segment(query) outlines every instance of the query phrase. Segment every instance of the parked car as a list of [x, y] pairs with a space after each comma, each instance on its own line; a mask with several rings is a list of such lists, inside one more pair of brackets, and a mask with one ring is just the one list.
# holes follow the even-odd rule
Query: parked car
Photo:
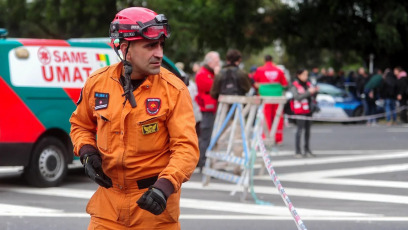
[[[322, 119], [333, 119], [340, 120], [344, 119], [344, 122], [347, 122], [347, 118], [363, 116], [364, 112], [363, 102], [353, 94], [348, 91], [329, 84], [323, 83], [318, 83], [317, 85], [319, 88], [319, 92], [316, 97], [316, 100], [321, 111], [313, 113], [313, 118]], [[289, 101], [293, 96], [290, 91], [286, 92], [286, 97], [288, 98], [288, 102], [285, 106], [285, 114], [291, 114], [290, 110]], [[383, 109], [383, 104], [382, 100], [377, 100], [377, 111], [382, 113]]]
[[355, 117], [364, 115], [364, 109], [361, 100], [356, 97], [350, 92], [332, 85], [324, 83], [318, 83], [317, 85], [319, 88], [319, 92], [317, 95], [316, 100], [321, 111], [313, 114], [313, 117], [318, 118], [337, 118], [335, 119], [344, 118]]

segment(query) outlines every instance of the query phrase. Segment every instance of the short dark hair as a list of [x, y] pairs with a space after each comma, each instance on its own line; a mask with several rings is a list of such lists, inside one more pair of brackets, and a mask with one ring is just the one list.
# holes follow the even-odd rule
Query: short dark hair
[[301, 68], [297, 70], [296, 73], [296, 77], [297, 77], [305, 71], [308, 69], [305, 68]]
[[235, 62], [240, 60], [242, 57], [241, 52], [235, 49], [232, 49], [228, 51], [226, 56], [226, 60], [232, 63], [236, 63]]
[[273, 61], [273, 57], [272, 56], [268, 54], [269, 55], [265, 55], [264, 60], [267, 61]]

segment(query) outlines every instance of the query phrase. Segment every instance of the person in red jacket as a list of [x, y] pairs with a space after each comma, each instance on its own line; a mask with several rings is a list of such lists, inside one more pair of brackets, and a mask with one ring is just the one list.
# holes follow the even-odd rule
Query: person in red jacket
[[[271, 55], [265, 55], [265, 65], [258, 68], [255, 73], [253, 78], [255, 83], [254, 86], [258, 91], [260, 84], [265, 83], [278, 83], [287, 88], [288, 84], [284, 72], [280, 69], [273, 63], [273, 59]], [[278, 104], [267, 104], [264, 108], [264, 113], [266, 122], [270, 131], [272, 125], [273, 119], [275, 116], [278, 106]], [[275, 136], [275, 142], [280, 145], [283, 141], [283, 116], [281, 116]]]
[[196, 82], [198, 93], [195, 99], [200, 108], [202, 115], [202, 119], [200, 125], [200, 133], [199, 142], [200, 158], [197, 166], [201, 168], [204, 166], [206, 157], [205, 158], [206, 149], [208, 148], [211, 138], [212, 131], [215, 118], [215, 114], [217, 107], [217, 100], [211, 97], [210, 93], [213, 83], [215, 75], [219, 72], [220, 68], [220, 57], [218, 52], [212, 51], [207, 53], [204, 59], [203, 65], [197, 73], [196, 76]]

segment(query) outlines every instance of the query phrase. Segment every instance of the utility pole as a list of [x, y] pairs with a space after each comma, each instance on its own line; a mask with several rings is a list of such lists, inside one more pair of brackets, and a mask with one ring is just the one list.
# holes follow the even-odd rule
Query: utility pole
[[373, 72], [374, 60], [374, 56], [375, 58], [374, 54], [371, 53], [369, 56], [369, 73], [372, 74], [373, 74], [374, 70]]

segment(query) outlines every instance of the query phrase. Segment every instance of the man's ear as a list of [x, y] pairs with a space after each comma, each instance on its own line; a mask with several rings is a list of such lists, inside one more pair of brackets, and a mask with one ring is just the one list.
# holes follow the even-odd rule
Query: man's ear
[[[126, 50], [129, 44], [129, 42], [124, 41], [119, 44], [119, 49], [120, 49], [123, 56], [123, 59], [125, 59], [124, 55], [126, 54]], [[126, 57], [126, 60], [128, 60], [128, 57]]]

